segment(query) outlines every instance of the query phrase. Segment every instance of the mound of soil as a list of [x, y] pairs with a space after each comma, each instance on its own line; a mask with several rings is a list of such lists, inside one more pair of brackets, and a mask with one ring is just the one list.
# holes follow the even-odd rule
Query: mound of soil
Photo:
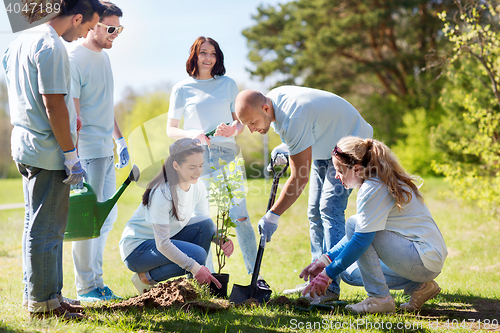
[[208, 312], [214, 312], [226, 309], [230, 307], [230, 302], [223, 300], [205, 301], [199, 300], [199, 296], [196, 290], [187, 279], [183, 278], [177, 279], [158, 284], [147, 292], [143, 294], [118, 303], [109, 304], [105, 304], [100, 307], [104, 310], [127, 310], [131, 308], [135, 308], [139, 309], [146, 308], [167, 308], [171, 307], [182, 308], [186, 310], [196, 309]]

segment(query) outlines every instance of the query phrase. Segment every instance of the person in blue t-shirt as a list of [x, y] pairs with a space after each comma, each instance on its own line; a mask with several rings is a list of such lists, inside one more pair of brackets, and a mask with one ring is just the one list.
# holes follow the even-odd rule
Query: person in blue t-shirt
[[[102, 49], [110, 49], [123, 28], [120, 24], [121, 9], [109, 1], [101, 1], [107, 8], [97, 24], [82, 43], [71, 49], [69, 53], [72, 81], [71, 90], [77, 114], [80, 118], [82, 126], [79, 134], [77, 150], [86, 174], [84, 181], [90, 184], [95, 193], [99, 202], [103, 202], [109, 199], [116, 191], [116, 183], [113, 139], [115, 139], [119, 161], [115, 167], [122, 168], [128, 164], [129, 156], [127, 146], [114, 115], [114, 103], [113, 92], [114, 88], [113, 75], [108, 55]], [[118, 298], [108, 286], [103, 283], [103, 260], [104, 250], [107, 238], [117, 218], [117, 206], [115, 206], [106, 219], [97, 238], [72, 242], [72, 252], [74, 265], [76, 290], [78, 299], [82, 301], [92, 302]]]
[[[368, 298], [357, 304], [345, 306], [347, 309], [357, 313], [380, 313], [391, 312], [396, 309], [395, 303], [389, 292], [390, 289], [404, 289], [406, 293], [411, 295], [409, 302], [401, 304], [400, 308], [406, 311], [418, 311], [426, 301], [434, 297], [441, 291], [434, 279], [441, 273], [447, 253], [446, 245], [438, 227], [425, 204], [413, 177], [404, 170], [395, 156], [386, 145], [379, 141], [350, 136], [340, 140], [332, 153], [332, 159], [337, 172], [337, 177], [347, 189], [359, 188], [356, 204], [358, 213], [346, 221], [346, 236], [332, 249], [302, 271], [300, 277], [311, 281], [302, 294], [320, 295], [325, 292], [331, 281], [339, 276], [356, 261]], [[349, 283], [352, 279], [342, 278]]]
[[[23, 33], [10, 45], [3, 55], [2, 64], [6, 74], [11, 122], [13, 126], [11, 141], [12, 156], [23, 179], [25, 206], [25, 216], [22, 248], [24, 293], [23, 298], [30, 315], [43, 318], [53, 316], [62, 317], [66, 319], [83, 319], [82, 307], [73, 306], [68, 300], [62, 297], [63, 279], [62, 258], [63, 240], [68, 218], [70, 185], [74, 185], [82, 181], [84, 173], [75, 149], [77, 120], [70, 90], [71, 79], [69, 58], [60, 36], [67, 42], [71, 42], [87, 35], [97, 22], [103, 6], [96, 0], [64, 1], [60, 2], [61, 12], [45, 24]], [[33, 9], [33, 16], [43, 15], [44, 10], [42, 6]]]
[[[239, 91], [235, 81], [225, 75], [224, 57], [218, 43], [210, 37], [198, 37], [190, 48], [190, 54], [185, 67], [190, 77], [178, 83], [172, 89], [168, 114], [167, 132], [168, 136], [174, 139], [187, 138], [197, 138], [203, 143], [204, 155], [204, 166], [203, 181], [209, 191], [210, 185], [207, 179], [217, 176], [220, 168], [219, 159], [230, 162], [240, 153], [234, 138], [243, 131], [244, 127], [237, 119], [234, 113], [234, 101]], [[235, 199], [230, 209], [230, 217], [237, 226], [235, 230], [248, 274], [252, 274], [257, 254], [257, 245], [254, 231], [247, 211], [246, 198]], [[268, 287], [263, 278], [259, 276], [258, 285], [264, 288]], [[207, 260], [207, 266], [213, 271], [212, 257]], [[204, 134], [216, 129], [215, 136], [208, 137]], [[184, 116], [184, 122], [183, 129], [179, 128], [180, 122]]]
[[[251, 132], [267, 133], [271, 126], [280, 137], [283, 144], [273, 149], [272, 156], [280, 165], [280, 157], [284, 154], [290, 155], [290, 164], [291, 174], [274, 205], [262, 218], [259, 223], [260, 231], [270, 240], [278, 225], [279, 218], [297, 199], [310, 179], [309, 192], [308, 215], [310, 226], [310, 235], [312, 262], [332, 248], [345, 234], [345, 219], [344, 214], [351, 190], [345, 190], [341, 183], [335, 179], [336, 172], [331, 159], [331, 154], [335, 142], [347, 135], [355, 135], [370, 139], [373, 134], [372, 128], [349, 102], [333, 93], [304, 87], [290, 86], [283, 86], [272, 90], [265, 96], [258, 91], [246, 90], [239, 93], [236, 100], [236, 114], [241, 123], [247, 126]], [[338, 299], [340, 293], [339, 278], [333, 282], [326, 295], [313, 299], [315, 303]], [[307, 284], [302, 284], [295, 289], [285, 290], [285, 294], [302, 291]]]

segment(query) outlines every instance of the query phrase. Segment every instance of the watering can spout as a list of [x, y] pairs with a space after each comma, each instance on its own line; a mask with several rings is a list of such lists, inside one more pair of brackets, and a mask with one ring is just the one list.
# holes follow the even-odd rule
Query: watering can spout
[[140, 172], [137, 166], [134, 165], [128, 177], [111, 198], [104, 202], [98, 202], [95, 194], [89, 184], [83, 183], [88, 192], [78, 195], [70, 196], [70, 205], [68, 223], [65, 234], [64, 241], [73, 241], [94, 238], [100, 236], [100, 231], [107, 217], [119, 198], [130, 183], [133, 181], [137, 182], [140, 176]]
[[113, 195], [113, 196], [104, 202], [97, 202], [97, 222], [98, 220], [101, 228], [107, 217], [124, 191], [132, 181], [137, 182], [140, 176], [140, 172], [137, 166], [134, 164], [127, 178], [124, 182]]

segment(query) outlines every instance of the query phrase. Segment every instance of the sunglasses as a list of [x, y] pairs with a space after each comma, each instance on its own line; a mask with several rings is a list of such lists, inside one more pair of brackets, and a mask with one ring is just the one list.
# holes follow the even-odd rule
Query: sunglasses
[[119, 34], [123, 31], [124, 27], [120, 25], [119, 27], [112, 26], [108, 26], [102, 23], [98, 22], [97, 25], [105, 27], [107, 29], [107, 33], [110, 34], [112, 34], [116, 32]]
[[356, 164], [356, 160], [354, 158], [347, 154], [343, 152], [342, 151], [338, 146], [335, 146], [334, 151], [333, 149], [332, 155], [336, 157], [350, 168]]
[[178, 146], [175, 151], [174, 154], [177, 154], [179, 151], [181, 147], [186, 148], [185, 150], [189, 149], [187, 148], [192, 148], [201, 146], [201, 141], [198, 139], [192, 139], [190, 140], [184, 140], [178, 144]]

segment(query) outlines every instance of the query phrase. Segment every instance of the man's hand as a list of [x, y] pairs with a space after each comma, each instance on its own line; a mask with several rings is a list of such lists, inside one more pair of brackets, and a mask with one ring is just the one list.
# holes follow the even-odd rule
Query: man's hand
[[65, 164], [65, 170], [68, 177], [62, 182], [68, 185], [75, 185], [83, 181], [83, 177], [85, 176], [85, 172], [82, 167], [79, 159], [76, 153], [76, 149], [71, 150], [63, 152], [65, 159], [64, 166]]
[[125, 140], [122, 136], [121, 138], [115, 141], [117, 148], [117, 153], [119, 160], [119, 162], [115, 164], [116, 168], [120, 169], [128, 165], [130, 157], [128, 151], [127, 145]]
[[[271, 158], [273, 161], [274, 165], [283, 165], [287, 163], [289, 154], [288, 146], [284, 143], [282, 143], [274, 148], [271, 153]], [[272, 170], [271, 165], [268, 165], [267, 169], [270, 173]]]
[[261, 219], [258, 224], [259, 232], [261, 235], [265, 235], [266, 237], [266, 242], [270, 242], [271, 241], [271, 237], [277, 229], [278, 224], [280, 216], [270, 211], [268, 211]]

